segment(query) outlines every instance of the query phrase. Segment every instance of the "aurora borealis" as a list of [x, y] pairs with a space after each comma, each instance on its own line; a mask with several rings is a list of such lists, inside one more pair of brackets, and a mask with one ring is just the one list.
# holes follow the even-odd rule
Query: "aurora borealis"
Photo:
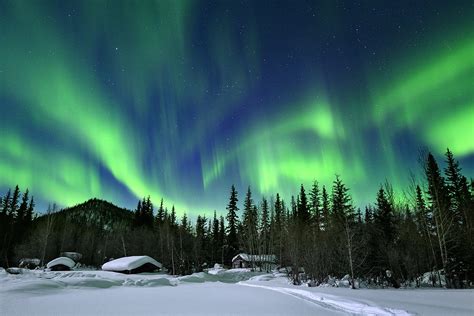
[[337, 173], [349, 185], [356, 204], [372, 203], [378, 186], [388, 179], [400, 193], [410, 183], [410, 172], [420, 172], [417, 159], [419, 148], [429, 148], [440, 160], [448, 145], [459, 160], [466, 176], [474, 177], [474, 6], [468, 2], [401, 2], [285, 1], [39, 1], [5, 0], [0, 3], [0, 193], [17, 184], [29, 188], [42, 206], [51, 201], [66, 207], [96, 196], [133, 209], [138, 198], [149, 195], [156, 204], [163, 197], [167, 206], [176, 205], [178, 213], [224, 211], [230, 185], [235, 184], [241, 194], [249, 184], [257, 196], [279, 193], [286, 198], [296, 193], [300, 184], [308, 186], [315, 180], [329, 186]]

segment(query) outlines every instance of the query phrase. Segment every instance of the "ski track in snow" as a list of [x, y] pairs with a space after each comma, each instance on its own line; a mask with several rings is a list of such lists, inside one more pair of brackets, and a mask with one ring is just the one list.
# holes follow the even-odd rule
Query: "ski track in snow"
[[251, 284], [244, 282], [238, 282], [239, 285], [251, 287], [262, 288], [292, 296], [299, 299], [304, 300], [326, 309], [339, 311], [354, 315], [367, 315], [400, 316], [413, 315], [403, 310], [402, 310], [372, 306], [362, 303], [331, 295], [319, 293], [315, 293], [299, 289]]

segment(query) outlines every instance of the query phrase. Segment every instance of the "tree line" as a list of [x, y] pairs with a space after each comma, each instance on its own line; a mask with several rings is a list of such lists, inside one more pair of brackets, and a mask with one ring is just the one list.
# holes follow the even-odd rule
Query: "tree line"
[[[185, 213], [178, 219], [174, 205], [169, 211], [162, 199], [156, 207], [148, 196], [140, 200], [134, 212], [94, 198], [80, 205], [58, 211], [53, 205], [45, 214], [33, 218], [34, 199], [28, 203], [28, 191], [24, 192], [20, 205], [18, 187], [11, 197], [10, 190], [2, 200], [1, 222], [2, 266], [14, 265], [20, 257], [37, 257], [44, 262], [57, 256], [63, 251], [77, 251], [83, 254], [83, 264], [98, 266], [108, 259], [124, 256], [146, 254], [156, 258], [173, 274], [186, 274], [201, 270], [217, 262], [230, 267], [232, 258], [240, 252], [276, 255], [279, 265], [295, 272], [301, 272], [314, 282], [324, 282], [329, 275], [336, 276], [350, 275], [351, 279], [362, 278], [370, 281], [383, 278], [389, 269], [396, 281], [415, 281], [423, 272], [437, 271], [437, 281], [433, 278], [434, 285], [440, 285], [440, 274], [444, 274], [447, 287], [460, 287], [473, 281], [474, 257], [473, 253], [474, 181], [464, 176], [458, 162], [448, 149], [445, 156], [445, 169], [441, 169], [431, 152], [423, 156], [423, 179], [413, 179], [413, 184], [403, 199], [397, 199], [389, 182], [382, 184], [374, 196], [375, 202], [362, 209], [355, 207], [349, 189], [340, 177], [336, 176], [330, 188], [315, 181], [308, 190], [302, 184], [297, 195], [286, 201], [278, 194], [255, 202], [250, 186], [245, 192], [241, 211], [239, 207], [239, 195], [235, 187], [231, 188], [225, 216], [218, 216], [215, 210], [212, 216], [198, 215], [193, 225]], [[301, 273], [292, 273], [293, 283], [300, 283]]]
[[5, 196], [0, 198], [0, 263], [5, 266], [9, 265], [14, 254], [14, 250], [21, 240], [24, 239], [33, 222], [34, 210], [35, 204], [33, 196], [29, 197], [29, 191], [28, 189], [22, 194], [17, 184], [13, 191], [13, 194], [10, 188]]

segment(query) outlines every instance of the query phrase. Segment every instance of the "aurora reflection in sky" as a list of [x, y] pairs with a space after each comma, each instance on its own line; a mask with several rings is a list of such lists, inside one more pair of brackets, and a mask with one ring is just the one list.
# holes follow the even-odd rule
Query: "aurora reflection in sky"
[[96, 196], [133, 209], [138, 199], [149, 194], [156, 205], [163, 196], [166, 206], [176, 205], [178, 213], [224, 212], [230, 186], [234, 184], [242, 195], [249, 184], [256, 196], [280, 193], [287, 199], [298, 192], [300, 183], [309, 187], [314, 179], [330, 187], [336, 173], [347, 183], [358, 206], [374, 201], [377, 188], [387, 179], [400, 193], [410, 184], [410, 172], [420, 173], [417, 157], [420, 148], [429, 148], [440, 160], [448, 145], [468, 177], [474, 176], [474, 6], [471, 1], [208, 1], [45, 1], [1, 0], [0, 5], [0, 194], [16, 184], [29, 189], [42, 206], [52, 201], [66, 207]]

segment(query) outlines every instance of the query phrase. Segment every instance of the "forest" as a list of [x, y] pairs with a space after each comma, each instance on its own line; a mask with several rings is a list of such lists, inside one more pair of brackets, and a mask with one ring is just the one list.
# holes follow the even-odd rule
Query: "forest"
[[[297, 194], [287, 201], [278, 194], [255, 201], [249, 186], [242, 198], [233, 185], [230, 190], [229, 201], [223, 216], [218, 216], [215, 210], [212, 216], [199, 215], [192, 220], [185, 214], [178, 218], [175, 208], [168, 209], [162, 200], [155, 206], [148, 196], [139, 201], [135, 210], [128, 210], [98, 199], [92, 199], [82, 204], [60, 210], [53, 204], [44, 212], [36, 213], [34, 200], [27, 189], [22, 193], [17, 185], [0, 199], [0, 266], [6, 267], [17, 266], [20, 258], [39, 258], [42, 265], [65, 251], [74, 251], [83, 254], [81, 264], [98, 267], [111, 258], [134, 255], [148, 255], [158, 260], [174, 275], [190, 274], [218, 263], [230, 266], [232, 257], [241, 252], [252, 254], [275, 254], [280, 267], [291, 267], [291, 271], [304, 271], [305, 278], [317, 283], [324, 282], [329, 275], [340, 277], [348, 275], [353, 279], [376, 280], [383, 277], [388, 269], [398, 283], [415, 282], [424, 272], [435, 271], [439, 276], [433, 279], [433, 286], [441, 286], [440, 275], [444, 275], [448, 289], [471, 286], [474, 279], [473, 225], [474, 221], [474, 180], [463, 175], [459, 163], [448, 148], [442, 168], [431, 153], [424, 153], [420, 159], [423, 177], [412, 179], [412, 185], [406, 189], [403, 197], [396, 196], [390, 183], [384, 182], [374, 194], [374, 203], [363, 208], [355, 207], [349, 190], [341, 176], [336, 176], [330, 188], [315, 181], [310, 188], [300, 187]], [[301, 273], [292, 273], [292, 282], [300, 283]]]

